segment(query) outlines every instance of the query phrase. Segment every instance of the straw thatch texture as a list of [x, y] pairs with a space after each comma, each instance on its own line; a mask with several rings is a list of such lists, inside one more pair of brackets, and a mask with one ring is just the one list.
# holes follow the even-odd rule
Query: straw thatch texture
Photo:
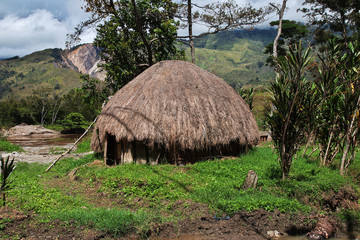
[[124, 140], [128, 142], [137, 141], [145, 143], [149, 146], [159, 145], [168, 150], [175, 146], [182, 150], [200, 150], [209, 149], [219, 145], [225, 145], [234, 142], [244, 145], [252, 145], [257, 144], [259, 137], [258, 128], [254, 117], [246, 104], [236, 91], [220, 78], [202, 69], [191, 63], [182, 61], [164, 61], [156, 64], [146, 70], [116, 93], [103, 109], [97, 121], [92, 140], [92, 148], [98, 152], [103, 151], [103, 145], [107, 136], [111, 135], [115, 136], [117, 143]]

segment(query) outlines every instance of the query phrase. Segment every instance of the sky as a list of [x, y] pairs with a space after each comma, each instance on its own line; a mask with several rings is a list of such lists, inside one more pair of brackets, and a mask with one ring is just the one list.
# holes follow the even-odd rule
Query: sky
[[[23, 56], [38, 51], [49, 48], [65, 48], [66, 34], [72, 34], [76, 25], [89, 18], [89, 14], [85, 13], [82, 8], [84, 0], [0, 0], [0, 59], [15, 56]], [[302, 0], [288, 0], [288, 9], [285, 15], [286, 19], [302, 21], [302, 14], [295, 10], [301, 6]], [[281, 4], [283, 0], [236, 0], [240, 6], [249, 2], [253, 7], [260, 7], [265, 5], [270, 2]], [[81, 36], [83, 43], [92, 42], [96, 34], [95, 30], [90, 30]], [[268, 22], [277, 20], [277, 16], [275, 13], [269, 16]], [[192, 0], [200, 3], [211, 2], [211, 0]], [[200, 33], [203, 29], [200, 27], [195, 27], [195, 32]], [[263, 26], [267, 26], [266, 22]]]

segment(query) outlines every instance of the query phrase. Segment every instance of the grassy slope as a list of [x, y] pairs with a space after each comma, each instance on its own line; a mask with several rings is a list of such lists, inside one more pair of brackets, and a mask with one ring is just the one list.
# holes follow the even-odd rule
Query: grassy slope
[[[75, 87], [80, 87], [80, 74], [69, 68], [60, 68], [55, 63], [59, 57], [59, 49], [47, 49], [42, 51], [36, 52], [19, 59], [11, 60], [6, 60], [0, 61], [0, 72], [7, 72], [8, 74], [3, 74], [3, 76], [0, 80], [0, 98], [2, 97], [11, 96], [16, 97], [29, 95], [33, 93], [33, 91], [41, 87], [47, 87], [54, 90], [56, 92], [68, 91]], [[57, 84], [60, 89], [54, 89]], [[4, 89], [5, 84], [8, 88]]]
[[[79, 181], [68, 181], [67, 173], [76, 167], [91, 162], [95, 159], [93, 155], [89, 155], [79, 160], [65, 159], [59, 162], [49, 173], [45, 173], [46, 165], [19, 163], [13, 175], [14, 184], [9, 193], [9, 206], [27, 211], [33, 211], [43, 217], [68, 221], [74, 220], [80, 225], [84, 225], [104, 231], [115, 236], [120, 235], [132, 230], [146, 231], [151, 225], [190, 217], [173, 208], [180, 203], [184, 209], [192, 203], [201, 203], [207, 205], [212, 212], [222, 215], [244, 210], [250, 211], [261, 208], [271, 211], [277, 209], [281, 212], [312, 211], [320, 211], [324, 204], [323, 197], [342, 188], [354, 185], [349, 178], [340, 176], [337, 170], [333, 170], [329, 168], [319, 168], [315, 159], [304, 159], [299, 157], [294, 162], [291, 174], [291, 179], [285, 182], [280, 180], [281, 174], [277, 161], [277, 155], [271, 153], [271, 149], [264, 146], [236, 159], [231, 159], [207, 161], [185, 166], [163, 165], [143, 165], [129, 164], [109, 168], [98, 164], [85, 166], [78, 169], [76, 173]], [[258, 186], [256, 190], [242, 191], [241, 186], [249, 169], [255, 170], [259, 176]], [[96, 194], [90, 196], [90, 192]]]
[[[224, 32], [208, 36], [198, 41], [196, 45], [196, 64], [201, 67], [219, 76], [229, 83], [231, 86], [235, 87], [245, 85], [252, 85], [267, 84], [269, 80], [274, 78], [274, 73], [269, 67], [265, 66], [267, 55], [263, 54], [264, 48], [272, 39], [272, 35], [266, 30], [262, 31], [260, 30], [255, 32], [247, 31], [234, 31]], [[186, 48], [186, 53], [187, 59], [190, 59], [190, 50]], [[266, 36], [262, 38], [258, 36], [262, 34]]]

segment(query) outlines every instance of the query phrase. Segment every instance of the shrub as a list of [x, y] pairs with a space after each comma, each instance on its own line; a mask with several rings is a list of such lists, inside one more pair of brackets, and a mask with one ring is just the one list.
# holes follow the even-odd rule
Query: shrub
[[62, 132], [63, 133], [81, 133], [85, 131], [83, 130], [86, 130], [88, 126], [88, 124], [85, 120], [82, 114], [78, 113], [70, 113], [62, 122], [64, 129]]

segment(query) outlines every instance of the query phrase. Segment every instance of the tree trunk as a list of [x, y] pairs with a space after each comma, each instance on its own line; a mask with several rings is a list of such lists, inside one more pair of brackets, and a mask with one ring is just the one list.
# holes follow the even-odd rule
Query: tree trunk
[[148, 58], [148, 62], [149, 66], [151, 66], [153, 65], [152, 56], [152, 51], [151, 46], [145, 37], [143, 32], [141, 28], [141, 25], [139, 15], [137, 8], [137, 6], [135, 0], [131, 0], [132, 4], [133, 5], [135, 18], [137, 30], [140, 35], [141, 38], [144, 43], [145, 46], [147, 50]]
[[192, 24], [192, 5], [191, 0], [188, 0], [187, 6], [188, 24], [188, 30], [190, 46], [192, 62], [193, 63], [195, 64], [195, 53], [194, 40], [192, 28], [193, 27]]
[[283, 0], [283, 1], [281, 9], [278, 9], [279, 18], [279, 22], [277, 34], [274, 40], [273, 47], [273, 55], [274, 59], [276, 59], [278, 55], [277, 54], [277, 49], [278, 43], [282, 30], [282, 23], [283, 17], [286, 7], [287, 0]]

